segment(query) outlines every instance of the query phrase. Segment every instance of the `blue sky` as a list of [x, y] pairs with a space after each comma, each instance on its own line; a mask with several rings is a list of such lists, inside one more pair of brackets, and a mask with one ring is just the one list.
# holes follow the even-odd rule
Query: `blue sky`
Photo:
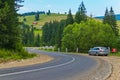
[[25, 0], [25, 2], [21, 4], [25, 5], [23, 6], [25, 7], [20, 8], [19, 14], [20, 13], [35, 11], [46, 11], [50, 10], [52, 12], [56, 13], [60, 12], [58, 13], [63, 13], [68, 12], [69, 9], [71, 9], [72, 13], [75, 14], [78, 9], [79, 6], [82, 1], [83, 1], [85, 6], [87, 10], [87, 15], [93, 14], [91, 15], [95, 16], [99, 16], [104, 15], [106, 7], [107, 7], [109, 10], [111, 6], [112, 6], [115, 13], [118, 14], [120, 13], [120, 0]]

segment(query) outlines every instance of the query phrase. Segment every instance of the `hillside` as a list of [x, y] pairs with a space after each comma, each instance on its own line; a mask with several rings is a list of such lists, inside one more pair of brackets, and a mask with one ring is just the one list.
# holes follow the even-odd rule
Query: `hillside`
[[[40, 27], [42, 26], [47, 22], [54, 21], [55, 20], [59, 21], [63, 19], [66, 19], [67, 17], [67, 15], [63, 14], [50, 14], [52, 15], [41, 14], [40, 16], [40, 20], [39, 21], [35, 21], [35, 16], [34, 15], [30, 16], [25, 16], [26, 20], [25, 24], [26, 23], [28, 25], [32, 25], [34, 23], [32, 22], [37, 22], [37, 24], [34, 24], [34, 27], [38, 28], [42, 28]], [[20, 17], [20, 22], [22, 22], [24, 18], [25, 17]]]

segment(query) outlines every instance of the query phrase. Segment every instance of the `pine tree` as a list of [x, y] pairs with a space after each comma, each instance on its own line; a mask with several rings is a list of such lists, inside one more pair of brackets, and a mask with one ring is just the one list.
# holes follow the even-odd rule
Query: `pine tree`
[[69, 24], [73, 24], [74, 22], [74, 20], [70, 9], [69, 12], [67, 16], [66, 22], [67, 26]]
[[47, 15], [50, 15], [51, 13], [50, 9], [49, 11], [48, 9]]
[[17, 12], [20, 8], [21, 7], [23, 7], [23, 5], [17, 3], [23, 3], [25, 1], [23, 0], [14, 0], [15, 8]]
[[118, 35], [118, 27], [116, 22], [116, 18], [112, 7], [111, 7], [109, 12], [107, 8], [106, 8], [105, 14], [103, 20], [104, 25], [105, 24], [109, 24], [111, 27], [116, 36]]
[[110, 19], [109, 12], [107, 8], [106, 9], [105, 14], [103, 19], [103, 23], [106, 24], [106, 23], [110, 24], [110, 20], [109, 22]]
[[28, 20], [24, 17], [23, 20], [25, 22]]
[[46, 45], [48, 40], [47, 41], [48, 35], [48, 27], [49, 23], [47, 22], [43, 25], [42, 30], [42, 42], [44, 47]]
[[76, 11], [75, 17], [75, 21], [76, 23], [80, 23], [80, 18], [79, 14], [80, 16], [80, 11], [78, 11], [77, 13]]
[[40, 41], [40, 37], [39, 33], [36, 37], [35, 46], [39, 47], [40, 45], [41, 39]]
[[39, 12], [36, 12], [35, 17], [35, 21], [38, 21], [39, 19]]
[[109, 14], [110, 16], [110, 23], [108, 23], [112, 26], [111, 27], [113, 30], [116, 36], [117, 34], [118, 36], [118, 28], [115, 15], [112, 7], [111, 6]]
[[21, 34], [18, 20], [17, 16], [18, 18], [17, 10], [18, 10], [20, 6], [18, 5], [17, 4], [17, 3], [23, 1], [21, 0], [7, 0], [3, 1], [5, 0], [0, 0], [0, 48], [12, 49], [17, 51], [21, 51], [22, 48], [21, 43]]
[[52, 26], [52, 28], [50, 27], [52, 30], [51, 34], [50, 45], [52, 45], [52, 46], [56, 44], [57, 40], [56, 41], [57, 37], [56, 36], [57, 34], [59, 22], [57, 21], [53, 21]]
[[22, 44], [25, 46], [27, 46], [29, 37], [28, 32], [29, 34], [29, 25], [27, 25], [23, 23], [22, 24], [21, 28], [22, 26]]
[[82, 21], [86, 21], [87, 19], [87, 17], [86, 12], [87, 12], [83, 2], [82, 1], [79, 7], [77, 12], [76, 13], [75, 18], [75, 22], [80, 23]]
[[57, 43], [56, 47], [61, 48], [62, 47], [62, 43], [63, 31], [66, 25], [66, 20], [61, 20], [58, 27], [56, 37], [56, 45]]
[[29, 31], [29, 44], [30, 46], [34, 46], [34, 28], [32, 24], [31, 27]]

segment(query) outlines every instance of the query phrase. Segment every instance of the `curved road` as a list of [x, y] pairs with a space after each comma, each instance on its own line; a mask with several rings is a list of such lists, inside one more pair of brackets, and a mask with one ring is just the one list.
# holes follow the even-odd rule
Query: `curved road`
[[31, 48], [27, 49], [31, 52], [33, 52], [45, 54], [49, 55], [55, 58], [51, 61], [46, 63], [34, 65], [31, 66], [19, 67], [7, 69], [0, 69], [0, 80], [86, 80], [88, 76], [88, 73], [92, 72], [96, 67], [98, 64], [96, 60], [88, 57], [78, 55], [68, 54], [64, 54], [48, 52], [43, 52], [38, 50], [30, 49]]

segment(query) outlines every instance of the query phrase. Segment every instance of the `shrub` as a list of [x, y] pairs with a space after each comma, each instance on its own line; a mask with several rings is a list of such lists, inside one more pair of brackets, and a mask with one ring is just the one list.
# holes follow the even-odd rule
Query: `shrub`
[[0, 63], [1, 61], [4, 62], [11, 60], [15, 60], [24, 59], [31, 58], [36, 56], [36, 54], [31, 53], [31, 54], [24, 50], [23, 50], [20, 52], [12, 51], [4, 49], [0, 49]]

